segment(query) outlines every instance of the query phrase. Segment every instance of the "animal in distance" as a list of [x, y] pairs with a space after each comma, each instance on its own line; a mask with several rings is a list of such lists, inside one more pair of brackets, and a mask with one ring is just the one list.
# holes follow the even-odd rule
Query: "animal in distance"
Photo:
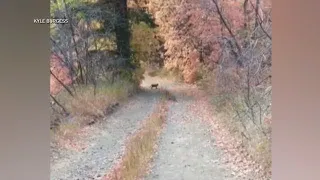
[[156, 88], [157, 89], [159, 85], [160, 84], [151, 84], [151, 89]]

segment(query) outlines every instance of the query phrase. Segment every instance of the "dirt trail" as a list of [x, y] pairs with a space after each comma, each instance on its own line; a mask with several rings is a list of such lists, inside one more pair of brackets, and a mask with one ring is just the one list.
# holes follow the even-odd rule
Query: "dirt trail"
[[164, 131], [159, 143], [159, 149], [153, 163], [150, 174], [144, 179], [149, 180], [229, 180], [234, 179], [231, 172], [222, 164], [220, 159], [221, 153], [214, 145], [214, 140], [207, 126], [201, 122], [200, 118], [194, 114], [188, 109], [194, 102], [194, 97], [187, 95], [193, 87], [191, 86], [180, 84], [171, 85], [165, 87], [176, 96], [177, 102], [171, 105], [168, 116], [166, 129]]
[[145, 90], [140, 93], [126, 105], [118, 110], [110, 117], [106, 119], [90, 139], [90, 146], [87, 150], [77, 153], [70, 153], [64, 158], [60, 159], [51, 166], [51, 180], [81, 180], [100, 179], [112, 166], [122, 153], [125, 140], [132, 133], [139, 128], [139, 122], [147, 118], [152, 112], [160, 97], [159, 90], [150, 90], [150, 83], [159, 83], [159, 87], [167, 89], [176, 96], [177, 102], [172, 103], [170, 107], [166, 127], [159, 141], [159, 148], [151, 167], [150, 172], [144, 179], [149, 180], [233, 180], [231, 171], [230, 173], [221, 162], [220, 157], [221, 152], [215, 147], [213, 138], [209, 131], [209, 127], [201, 123], [200, 119], [187, 108], [194, 103], [194, 97], [186, 95], [191, 86], [175, 83], [172, 81], [154, 77], [148, 77], [143, 81], [142, 86]]
[[62, 152], [60, 153], [65, 154], [63, 158], [56, 160], [51, 166], [51, 173], [50, 180], [82, 180], [99, 179], [112, 167], [113, 163], [118, 159], [122, 152], [125, 140], [132, 133], [139, 128], [140, 122], [148, 117], [152, 112], [160, 97], [159, 91], [155, 90], [152, 91], [145, 89], [135, 97], [127, 104], [115, 112], [112, 116], [107, 118], [100, 124], [95, 125], [95, 131], [89, 141], [89, 148], [82, 152]]

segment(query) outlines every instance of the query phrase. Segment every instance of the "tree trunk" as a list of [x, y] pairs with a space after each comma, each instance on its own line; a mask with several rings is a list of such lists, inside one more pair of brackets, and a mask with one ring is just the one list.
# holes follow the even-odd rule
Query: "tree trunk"
[[[120, 57], [119, 61], [123, 61], [124, 62], [120, 63], [120, 67], [112, 67], [117, 70], [118, 70], [122, 69], [126, 71], [131, 73], [132, 71], [135, 67], [131, 61], [131, 57], [130, 38], [130, 30], [128, 16], [127, 4], [127, 0], [100, 0], [99, 2], [101, 6], [104, 6], [109, 7], [110, 5], [114, 7], [116, 12], [117, 12], [117, 21], [115, 25], [116, 44], [117, 46], [117, 53]], [[108, 24], [106, 20], [104, 24], [105, 29], [109, 29]], [[111, 78], [114, 80], [114, 77]]]
[[115, 4], [115, 6], [118, 13], [119, 11], [118, 23], [117, 23], [115, 28], [117, 41], [117, 49], [119, 53], [122, 57], [129, 58], [130, 56], [130, 43], [129, 45], [130, 39], [130, 35], [128, 19], [127, 10], [127, 0], [118, 0]]
[[72, 39], [77, 58], [78, 69], [80, 72], [80, 83], [83, 84], [84, 84], [84, 80], [83, 69], [82, 65], [80, 61], [79, 53], [77, 47], [77, 43], [75, 39], [75, 33], [74, 28], [72, 22], [73, 22], [72, 19], [74, 17], [71, 17], [68, 11], [68, 10], [65, 0], [63, 0], [65, 10], [67, 18], [69, 19], [70, 29], [72, 35]]

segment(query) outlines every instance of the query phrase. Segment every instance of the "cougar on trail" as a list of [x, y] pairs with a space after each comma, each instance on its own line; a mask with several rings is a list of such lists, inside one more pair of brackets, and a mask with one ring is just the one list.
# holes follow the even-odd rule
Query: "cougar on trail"
[[159, 84], [151, 84], [151, 88], [152, 90], [154, 86], [157, 90], [157, 88]]

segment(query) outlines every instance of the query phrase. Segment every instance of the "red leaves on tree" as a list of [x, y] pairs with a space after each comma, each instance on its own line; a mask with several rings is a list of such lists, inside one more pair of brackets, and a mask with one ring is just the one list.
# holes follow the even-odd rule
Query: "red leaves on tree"
[[[52, 72], [60, 81], [66, 85], [68, 85], [72, 83], [72, 79], [70, 75], [69, 74], [69, 70], [64, 64], [63, 66], [63, 61], [57, 56], [53, 54], [52, 54], [50, 58], [50, 69]], [[63, 88], [63, 87], [58, 81], [55, 77], [50, 74], [50, 94], [54, 95], [60, 92]]]

